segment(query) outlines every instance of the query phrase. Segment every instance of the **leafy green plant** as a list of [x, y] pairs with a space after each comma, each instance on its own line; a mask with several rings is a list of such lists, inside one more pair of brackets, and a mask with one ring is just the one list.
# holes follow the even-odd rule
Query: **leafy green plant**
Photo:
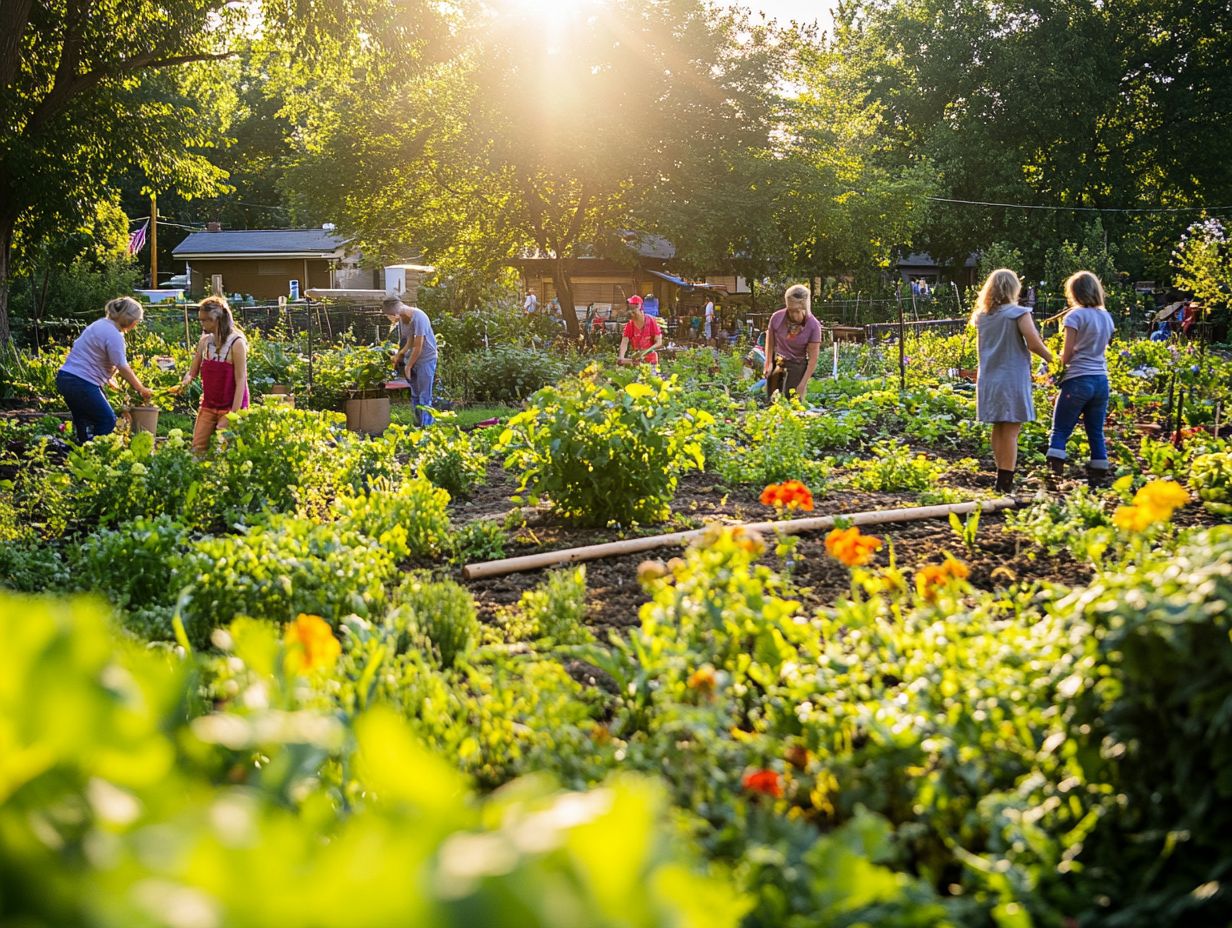
[[241, 615], [285, 624], [301, 613], [318, 615], [333, 623], [352, 612], [364, 617], [385, 604], [385, 585], [395, 574], [395, 556], [387, 547], [373, 543], [373, 539], [350, 526], [316, 522], [287, 515], [274, 515], [236, 535], [204, 538], [193, 543], [172, 565], [176, 575], [188, 582], [180, 601], [185, 627], [194, 644], [206, 641], [211, 630]]
[[1225, 516], [1232, 515], [1232, 452], [1225, 451], [1201, 455], [1193, 459], [1189, 476], [1189, 484], [1207, 509], [1216, 515]]
[[855, 487], [875, 492], [924, 491], [934, 486], [946, 467], [922, 453], [913, 454], [908, 446], [896, 440], [891, 439], [877, 442], [873, 445], [871, 458], [854, 463], [851, 481]]
[[506, 454], [506, 467], [520, 471], [520, 490], [550, 498], [554, 510], [564, 519], [590, 525], [659, 521], [665, 516], [681, 471], [704, 466], [699, 435], [714, 422], [707, 412], [674, 410], [673, 400], [680, 390], [674, 382], [652, 378], [631, 383], [621, 390], [599, 381], [596, 367], [582, 375], [538, 392], [527, 410], [512, 419], [500, 438], [498, 450]]
[[450, 528], [447, 510], [449, 494], [423, 477], [413, 477], [395, 481], [382, 479], [375, 481], [370, 488], [357, 494], [343, 493], [334, 501], [338, 524], [343, 530], [358, 532], [368, 537], [374, 545], [386, 550], [397, 560], [426, 557], [438, 553], [447, 546]]
[[462, 526], [453, 534], [450, 546], [452, 550], [451, 560], [459, 564], [504, 558], [509, 535], [501, 523], [485, 519], [480, 519]]
[[98, 437], [71, 450], [65, 467], [73, 479], [69, 490], [78, 524], [88, 528], [111, 525], [139, 517], [155, 517], [167, 514], [192, 520], [195, 513], [213, 506], [220, 501], [209, 498], [202, 466], [195, 458], [183, 433], [174, 429], [156, 451], [154, 436], [148, 433], [136, 433], [130, 437], [119, 434]]
[[562, 361], [545, 351], [504, 345], [469, 354], [464, 369], [467, 379], [468, 399], [475, 402], [518, 404], [538, 390], [558, 380], [567, 370]]
[[807, 428], [799, 402], [780, 399], [764, 409], [751, 410], [745, 417], [741, 432], [723, 443], [717, 469], [726, 482], [750, 484], [761, 486], [786, 480], [797, 480], [814, 484], [819, 473], [810, 453]]
[[86, 537], [71, 556], [73, 579], [82, 589], [99, 591], [115, 605], [124, 608], [138, 608], [149, 605], [174, 603], [178, 591], [171, 563], [186, 540], [186, 527], [164, 513], [154, 518], [140, 517], [94, 533]]
[[590, 634], [583, 624], [587, 616], [586, 573], [584, 564], [573, 567], [552, 571], [541, 584], [522, 594], [519, 606], [537, 637], [547, 639], [554, 645], [563, 645], [580, 643], [590, 640]]
[[952, 511], [949, 515], [949, 523], [952, 530], [965, 547], [969, 554], [974, 554], [977, 548], [976, 538], [981, 514], [981, 510], [977, 508], [968, 514], [966, 520], [961, 520], [957, 514]]
[[414, 643], [430, 656], [433, 663], [441, 669], [450, 669], [466, 656], [479, 638], [479, 625], [473, 599], [468, 591], [450, 580], [434, 581], [422, 575], [413, 575], [404, 580], [391, 597], [391, 602], [409, 613], [406, 620], [408, 630]]

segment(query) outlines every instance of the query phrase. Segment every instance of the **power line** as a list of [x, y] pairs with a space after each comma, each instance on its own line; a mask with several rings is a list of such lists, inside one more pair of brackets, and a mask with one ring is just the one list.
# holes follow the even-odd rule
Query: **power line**
[[924, 198], [930, 201], [954, 204], [1034, 210], [1071, 211], [1106, 213], [1163, 213], [1186, 212], [1215, 212], [1232, 210], [1232, 206], [1205, 207], [1207, 206], [1167, 208], [1160, 207], [1146, 208], [1105, 208], [1069, 206], [1036, 205], [970, 200], [929, 196]]

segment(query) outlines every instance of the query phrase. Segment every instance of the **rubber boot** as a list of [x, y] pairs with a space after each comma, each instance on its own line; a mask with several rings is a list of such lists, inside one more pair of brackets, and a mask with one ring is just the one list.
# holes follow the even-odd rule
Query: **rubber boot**
[[1014, 486], [1015, 470], [998, 469], [995, 487], [996, 492], [1004, 494], [1008, 494], [1012, 492]]
[[1101, 489], [1109, 485], [1109, 477], [1111, 472], [1109, 468], [1098, 468], [1087, 465], [1086, 469], [1087, 483], [1089, 488], [1095, 490]]
[[1049, 489], [1056, 490], [1061, 479], [1063, 478], [1065, 469], [1065, 459], [1053, 456], [1046, 457], [1048, 468], [1048, 472], [1046, 478], [1046, 482]]

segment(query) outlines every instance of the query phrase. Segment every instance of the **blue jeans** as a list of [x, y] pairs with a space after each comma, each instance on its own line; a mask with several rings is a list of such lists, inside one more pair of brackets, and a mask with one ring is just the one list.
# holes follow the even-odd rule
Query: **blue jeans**
[[93, 437], [113, 433], [116, 421], [115, 413], [105, 398], [101, 387], [76, 375], [60, 370], [56, 377], [56, 386], [68, 405], [72, 418], [74, 442], [82, 443]]
[[435, 357], [426, 361], [420, 360], [407, 373], [407, 380], [410, 386], [411, 402], [413, 407], [416, 425], [427, 427], [435, 421], [431, 411], [433, 403], [433, 388], [437, 362]]
[[1047, 456], [1063, 460], [1067, 459], [1066, 444], [1081, 417], [1088, 438], [1091, 456], [1090, 465], [1094, 468], [1106, 470], [1109, 466], [1104, 436], [1104, 428], [1110, 392], [1108, 377], [1102, 375], [1086, 375], [1068, 379], [1062, 382], [1053, 412], [1052, 434]]

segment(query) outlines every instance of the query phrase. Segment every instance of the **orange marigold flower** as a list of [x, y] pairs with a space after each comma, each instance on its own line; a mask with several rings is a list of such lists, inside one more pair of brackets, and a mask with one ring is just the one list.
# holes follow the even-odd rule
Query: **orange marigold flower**
[[779, 775], [775, 771], [763, 769], [747, 772], [742, 779], [742, 787], [748, 792], [766, 795], [776, 799], [783, 797], [783, 789]]
[[926, 566], [916, 573], [915, 577], [917, 593], [920, 597], [929, 602], [935, 602], [940, 590], [953, 583], [968, 579], [970, 572], [965, 563], [947, 555], [942, 564]]
[[827, 553], [848, 567], [864, 566], [870, 562], [875, 552], [884, 545], [880, 538], [862, 535], [858, 527], [854, 526], [846, 529], [834, 529], [826, 536], [825, 545]]
[[303, 673], [332, 666], [341, 653], [341, 646], [328, 623], [316, 615], [300, 614], [294, 621], [286, 626], [284, 642], [287, 647], [287, 667], [293, 673]]
[[1155, 512], [1145, 507], [1134, 505], [1119, 506], [1114, 513], [1112, 519], [1114, 525], [1121, 530], [1129, 532], [1141, 532], [1159, 520], [1155, 516]]
[[1131, 505], [1118, 507], [1113, 516], [1113, 523], [1120, 529], [1130, 532], [1141, 532], [1153, 524], [1170, 520], [1175, 510], [1190, 502], [1190, 495], [1180, 484], [1170, 480], [1156, 480], [1148, 483], [1138, 490], [1134, 497]]
[[717, 675], [714, 668], [707, 664], [694, 671], [689, 677], [687, 681], [688, 688], [705, 694], [713, 693], [717, 685]]
[[760, 500], [763, 504], [772, 506], [777, 510], [789, 510], [812, 511], [815, 507], [812, 493], [806, 485], [799, 481], [790, 480], [780, 483], [767, 485], [761, 493]]

